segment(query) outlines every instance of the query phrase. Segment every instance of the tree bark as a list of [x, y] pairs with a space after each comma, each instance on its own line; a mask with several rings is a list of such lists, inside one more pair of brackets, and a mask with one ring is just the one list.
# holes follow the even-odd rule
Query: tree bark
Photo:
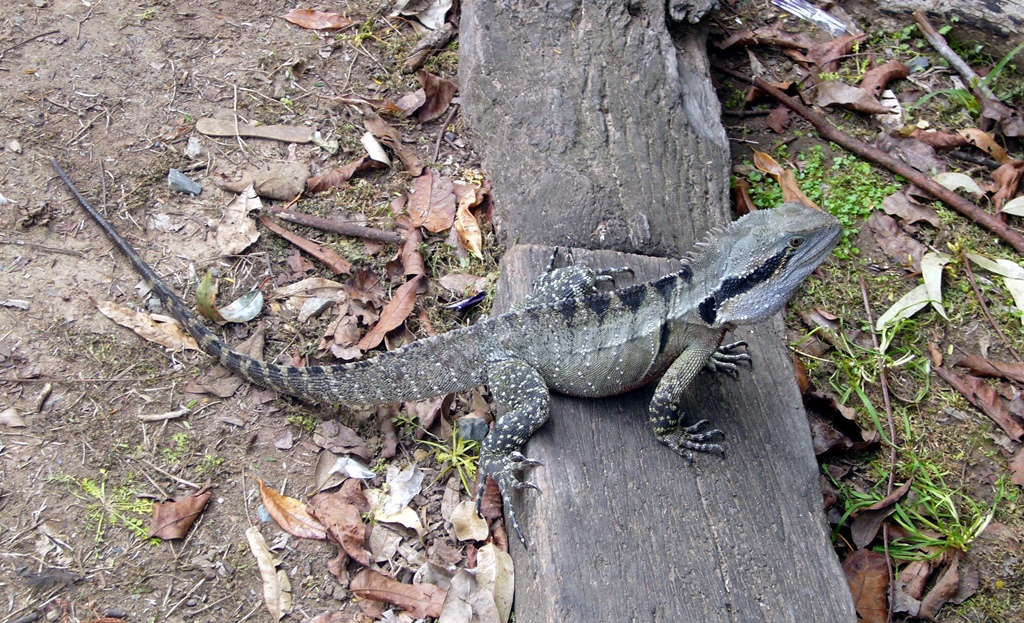
[[[849, 590], [829, 542], [809, 432], [778, 319], [733, 336], [749, 341], [755, 368], [741, 371], [741, 379], [701, 374], [680, 409], [690, 423], [704, 417], [726, 432], [727, 458], [701, 454], [692, 465], [655, 440], [646, 416], [652, 388], [609, 399], [583, 400], [554, 396], [551, 419], [528, 443], [525, 453], [546, 463], [527, 475], [545, 490], [515, 496], [530, 550], [515, 544], [517, 621], [778, 621], [855, 622]], [[708, 72], [703, 25], [692, 25], [708, 8], [702, 3], [606, 0], [548, 1], [469, 0], [463, 6], [460, 47], [461, 100], [493, 184], [498, 230], [506, 241], [548, 246], [514, 246], [504, 259], [496, 310], [505, 309], [525, 292], [559, 245], [678, 257], [711, 227], [727, 221], [728, 146]], [[600, 251], [574, 250], [575, 260], [599, 268], [631, 266], [639, 280], [671, 271], [675, 261]]]

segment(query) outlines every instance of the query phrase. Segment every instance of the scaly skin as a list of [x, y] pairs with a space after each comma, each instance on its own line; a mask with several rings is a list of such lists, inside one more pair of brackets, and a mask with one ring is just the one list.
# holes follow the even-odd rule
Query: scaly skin
[[[705, 430], [706, 422], [683, 426], [677, 412], [679, 397], [704, 367], [737, 373], [737, 364], [750, 359], [746, 354], [733, 352], [741, 343], [720, 347], [723, 335], [736, 325], [762, 322], [781, 309], [799, 284], [825, 259], [840, 237], [840, 227], [834, 216], [793, 203], [749, 214], [713, 232], [685, 259], [682, 269], [654, 281], [600, 293], [595, 286], [617, 270], [596, 272], [581, 265], [549, 270], [535, 281], [534, 291], [521, 306], [508, 313], [359, 362], [341, 365], [297, 367], [262, 362], [236, 352], [201, 322], [113, 227], [83, 198], [54, 159], [50, 162], [86, 211], [152, 287], [155, 294], [192, 335], [203, 350], [238, 375], [253, 382], [311, 402], [370, 405], [425, 399], [485, 384], [507, 411], [482, 443], [480, 471], [498, 483], [512, 529], [524, 540], [510, 500], [513, 489], [534, 487], [515, 476], [521, 469], [538, 464], [521, 455], [521, 446], [549, 417], [550, 390], [579, 397], [600, 397], [621, 394], [661, 377], [651, 404], [649, 420], [658, 439], [692, 461], [692, 451], [724, 453], [717, 430]], [[477, 508], [484, 488], [479, 486]]]

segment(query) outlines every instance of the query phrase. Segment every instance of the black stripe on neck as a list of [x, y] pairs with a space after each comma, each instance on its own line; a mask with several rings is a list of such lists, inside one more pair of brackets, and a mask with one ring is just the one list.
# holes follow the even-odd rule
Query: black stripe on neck
[[722, 305], [732, 298], [738, 296], [767, 281], [787, 264], [790, 258], [788, 249], [784, 249], [768, 259], [752, 272], [744, 276], [726, 278], [716, 292], [706, 298], [697, 306], [701, 319], [708, 324], [713, 324]]

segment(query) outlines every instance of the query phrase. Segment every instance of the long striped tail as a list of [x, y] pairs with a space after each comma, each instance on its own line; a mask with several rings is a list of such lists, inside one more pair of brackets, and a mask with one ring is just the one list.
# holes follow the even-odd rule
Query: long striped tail
[[368, 360], [333, 366], [287, 366], [264, 362], [236, 352], [202, 323], [177, 294], [169, 288], [135, 250], [82, 195], [56, 160], [50, 158], [52, 166], [86, 212], [129, 260], [137, 272], [152, 285], [153, 291], [174, 317], [180, 321], [202, 349], [236, 374], [254, 383], [313, 402], [325, 402], [363, 405], [386, 404], [433, 397], [483, 384], [483, 358], [476, 346], [482, 329], [489, 321], [424, 340]]

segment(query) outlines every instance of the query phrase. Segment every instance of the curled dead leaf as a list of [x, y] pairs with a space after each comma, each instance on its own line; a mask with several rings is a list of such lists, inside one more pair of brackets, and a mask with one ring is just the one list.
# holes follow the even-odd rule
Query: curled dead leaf
[[425, 275], [417, 275], [397, 289], [393, 297], [383, 309], [378, 322], [364, 337], [357, 346], [364, 351], [376, 347], [383, 339], [386, 333], [400, 326], [412, 311], [417, 297], [417, 289], [425, 280]]
[[300, 538], [322, 540], [327, 538], [327, 531], [325, 526], [310, 515], [304, 502], [281, 494], [267, 486], [262, 479], [257, 478], [264, 506], [280, 527], [286, 532]]
[[364, 569], [352, 579], [349, 588], [357, 597], [393, 604], [402, 607], [412, 618], [440, 617], [442, 607], [447, 591], [435, 585], [429, 584], [404, 584], [370, 569]]

